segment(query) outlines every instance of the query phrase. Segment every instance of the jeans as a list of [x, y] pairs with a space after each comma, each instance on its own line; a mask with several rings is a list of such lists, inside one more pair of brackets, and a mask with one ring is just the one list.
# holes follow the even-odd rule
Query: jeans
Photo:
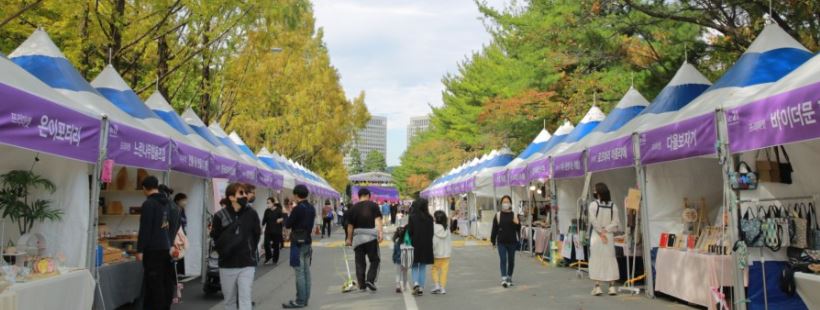
[[502, 278], [512, 279], [515, 262], [516, 243], [512, 243], [508, 244], [500, 243], [497, 246], [498, 252], [500, 259], [500, 270]]
[[[380, 262], [379, 244], [377, 239], [369, 242], [360, 245], [355, 248], [354, 247], [356, 268], [356, 275], [359, 287], [361, 289], [365, 288], [366, 282], [374, 283], [375, 285], [378, 274]], [[368, 269], [367, 262], [369, 261], [369, 267]]]
[[144, 274], [143, 283], [144, 299], [143, 303], [144, 309], [157, 310], [166, 309], [170, 309], [173, 295], [175, 280], [175, 275], [169, 251], [167, 250], [152, 250], [143, 252], [143, 262]]
[[415, 263], [414, 263], [412, 267], [412, 275], [414, 283], [422, 289], [423, 289], [425, 285], [426, 279], [427, 264]]
[[283, 238], [281, 233], [278, 234], [274, 233], [272, 234], [265, 234], [264, 240], [264, 244], [265, 254], [266, 260], [271, 260], [275, 263], [278, 263], [280, 255], [280, 250], [283, 245]]
[[243, 268], [220, 268], [219, 272], [222, 291], [224, 296], [225, 310], [252, 310], [252, 286], [254, 279], [255, 267], [245, 267]]
[[331, 229], [332, 219], [324, 218], [323, 221], [321, 231], [323, 237], [325, 234], [329, 237], [331, 234]]
[[299, 266], [294, 267], [296, 283], [296, 303], [302, 305], [307, 305], [310, 297], [311, 284], [310, 267], [312, 260], [312, 247], [308, 244], [299, 245]]

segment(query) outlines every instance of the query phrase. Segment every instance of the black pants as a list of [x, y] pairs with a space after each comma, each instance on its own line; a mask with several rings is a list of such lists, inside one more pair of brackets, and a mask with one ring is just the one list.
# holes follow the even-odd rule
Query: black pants
[[264, 243], [265, 255], [266, 261], [271, 259], [274, 263], [278, 263], [279, 258], [280, 254], [280, 250], [283, 246], [283, 237], [281, 233], [266, 233], [264, 239]]
[[145, 310], [151, 310], [170, 309], [172, 301], [175, 282], [175, 275], [169, 250], [157, 250], [155, 251], [146, 251], [143, 256], [144, 280], [143, 278], [144, 306]]
[[395, 225], [396, 223], [396, 218], [397, 212], [392, 212], [390, 213], [391, 219], [391, 224]]
[[323, 217], [322, 230], [322, 234], [324, 237], [325, 233], [326, 233], [328, 237], [331, 235], [331, 231], [332, 219], [324, 218]]
[[[360, 288], [365, 288], [365, 283], [368, 282], [375, 283], [377, 278], [380, 263], [379, 250], [379, 245], [378, 240], [373, 240], [373, 241], [366, 243], [360, 245], [354, 249], [356, 266], [356, 273], [358, 284]], [[366, 257], [369, 262], [369, 269], [367, 265]]]

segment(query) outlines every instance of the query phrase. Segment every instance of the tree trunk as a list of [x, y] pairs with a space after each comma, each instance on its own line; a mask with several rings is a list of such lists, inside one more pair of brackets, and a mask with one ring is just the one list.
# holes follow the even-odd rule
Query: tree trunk
[[90, 76], [91, 66], [92, 68], [91, 57], [94, 52], [94, 48], [89, 38], [90, 10], [89, 4], [86, 2], [83, 8], [82, 21], [80, 32], [82, 51], [81, 68], [80, 68], [82, 76]]
[[[112, 39], [109, 45], [111, 55], [116, 55], [122, 47], [122, 32], [120, 28], [123, 23], [125, 8], [125, 0], [114, 0], [114, 7], [111, 14], [111, 18], [109, 22], [109, 27]], [[111, 58], [114, 58], [109, 60], [112, 65], [119, 70], [121, 70], [120, 65], [121, 63], [116, 56]]]
[[207, 47], [209, 46], [210, 42], [209, 31], [210, 33], [210, 20], [205, 22], [202, 34], [202, 40], [201, 45], [207, 48], [202, 53], [202, 63], [200, 87], [201, 94], [200, 109], [199, 114], [206, 125], [210, 123], [212, 115], [211, 114], [211, 102], [210, 85], [211, 81], [210, 62], [210, 58], [211, 56]]
[[165, 77], [168, 72], [168, 63], [170, 55], [166, 39], [166, 35], [163, 35], [158, 38], [157, 47], [158, 58], [157, 67], [157, 91], [162, 95], [169, 101], [172, 99], [168, 96], [168, 91], [167, 86], [163, 81], [163, 77]]

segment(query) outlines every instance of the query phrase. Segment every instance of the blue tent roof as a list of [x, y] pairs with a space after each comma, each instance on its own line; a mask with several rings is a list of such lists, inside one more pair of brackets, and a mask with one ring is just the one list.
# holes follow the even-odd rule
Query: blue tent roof
[[693, 66], [686, 61], [679, 69], [673, 78], [662, 90], [658, 95], [651, 103], [641, 114], [659, 114], [678, 110], [700, 95], [711, 86], [711, 82], [707, 79]]
[[555, 146], [563, 142], [569, 135], [572, 131], [573, 133], [574, 127], [569, 121], [565, 121], [565, 123], [557, 129], [549, 141], [545, 144], [542, 147], [538, 152], [544, 154], [546, 153]]
[[636, 116], [648, 106], [648, 102], [637, 90], [632, 87], [631, 86], [624, 96], [606, 118], [595, 128], [594, 132], [600, 132], [605, 133], [617, 130]]
[[592, 106], [589, 110], [584, 117], [572, 131], [561, 143], [572, 143], [578, 141], [591, 132], [607, 117], [597, 106]]
[[521, 152], [517, 158], [522, 159], [526, 159], [536, 153], [549, 141], [552, 136], [546, 129], [542, 129], [533, 141]]

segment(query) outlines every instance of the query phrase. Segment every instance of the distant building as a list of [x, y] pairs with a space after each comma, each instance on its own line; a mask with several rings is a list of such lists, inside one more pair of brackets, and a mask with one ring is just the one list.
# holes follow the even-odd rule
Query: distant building
[[[386, 157], [386, 140], [387, 118], [383, 116], [372, 116], [366, 127], [358, 132], [355, 141], [352, 142], [351, 147], [359, 150], [362, 163], [364, 163], [367, 156], [371, 151], [378, 151]], [[351, 165], [351, 157], [346, 153], [344, 160], [345, 165], [350, 171]]]
[[420, 116], [412, 117], [411, 116], [409, 124], [407, 128], [407, 141], [408, 147], [414, 137], [429, 129], [430, 125], [430, 118], [429, 114], [424, 116]]

